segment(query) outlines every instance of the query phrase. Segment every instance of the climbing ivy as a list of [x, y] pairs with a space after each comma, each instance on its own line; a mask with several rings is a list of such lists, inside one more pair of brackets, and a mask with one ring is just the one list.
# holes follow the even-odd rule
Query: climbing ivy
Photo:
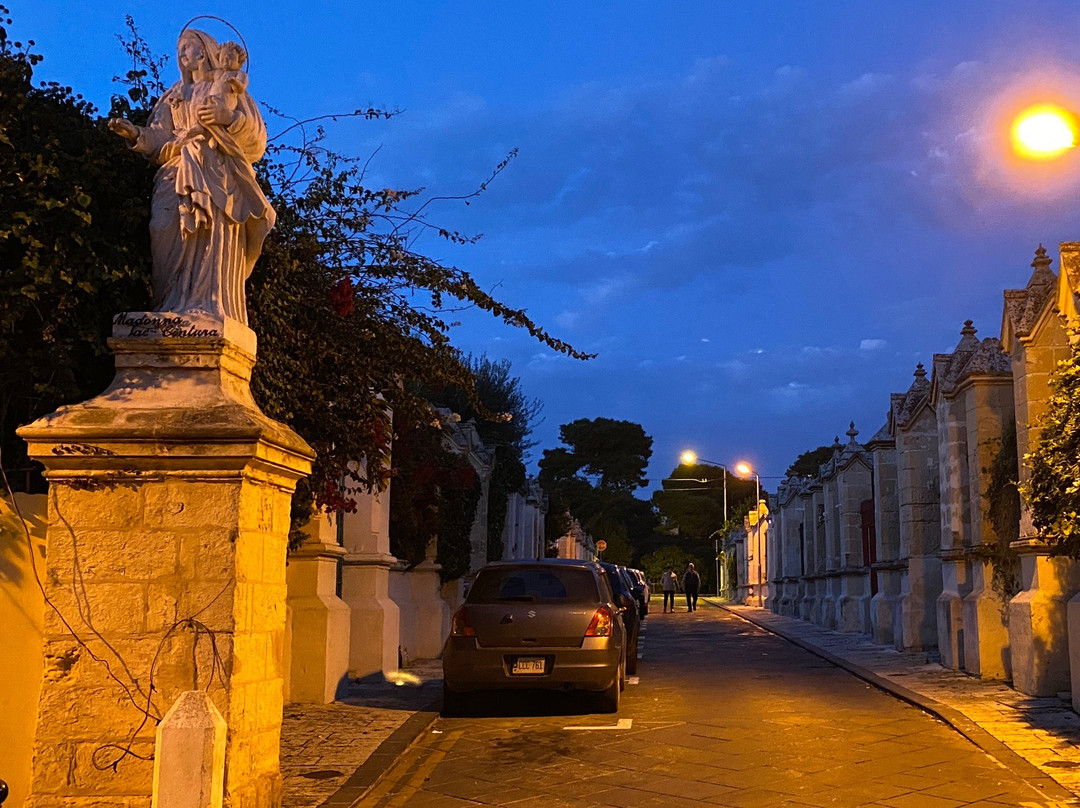
[[996, 541], [980, 548], [991, 561], [993, 570], [992, 587], [1006, 603], [1018, 590], [1019, 555], [1010, 545], [1019, 538], [1020, 498], [1018, 483], [1019, 471], [1015, 422], [1010, 418], [1003, 428], [998, 448], [988, 468], [984, 469], [988, 482], [984, 496], [990, 521], [994, 529]]
[[1070, 335], [1070, 355], [1059, 363], [1049, 380], [1051, 391], [1046, 410], [1039, 422], [1038, 436], [1031, 450], [1025, 457], [1031, 468], [1030, 480], [1020, 490], [1031, 507], [1033, 524], [1039, 535], [1048, 541], [1053, 554], [1080, 560], [1080, 343], [1074, 330]]
[[424, 561], [433, 542], [436, 548], [436, 561], [442, 566], [441, 577], [445, 581], [461, 577], [468, 571], [471, 552], [471, 532], [481, 491], [479, 480], [467, 458], [446, 448], [442, 427], [423, 424], [400, 432], [394, 446], [396, 472], [390, 491], [390, 551], [411, 568]]

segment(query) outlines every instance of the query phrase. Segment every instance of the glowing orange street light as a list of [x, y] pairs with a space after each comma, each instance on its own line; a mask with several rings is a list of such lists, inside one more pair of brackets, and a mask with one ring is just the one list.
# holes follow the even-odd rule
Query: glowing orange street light
[[697, 456], [693, 451], [687, 450], [682, 452], [680, 458], [681, 462], [686, 465], [694, 465], [697, 461]]
[[1017, 115], [1012, 124], [1011, 133], [1013, 148], [1019, 156], [1034, 160], [1051, 160], [1060, 157], [1077, 145], [1077, 120], [1073, 114], [1059, 107], [1047, 104], [1028, 107]]

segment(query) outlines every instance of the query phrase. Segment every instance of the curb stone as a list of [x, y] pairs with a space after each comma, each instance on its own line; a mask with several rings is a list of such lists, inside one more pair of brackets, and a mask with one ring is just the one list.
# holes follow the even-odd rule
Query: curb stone
[[847, 671], [871, 685], [941, 720], [1041, 793], [1048, 799], [1072, 805], [1080, 805], [1075, 794], [1012, 750], [961, 712], [938, 701], [894, 682], [864, 667], [829, 652], [811, 643], [724, 605], [712, 602], [712, 605], [761, 629], [777, 636]]
[[415, 713], [377, 747], [364, 763], [360, 765], [337, 791], [320, 804], [319, 808], [356, 808], [375, 784], [391, 767], [401, 755], [439, 716], [441, 696], [421, 710]]

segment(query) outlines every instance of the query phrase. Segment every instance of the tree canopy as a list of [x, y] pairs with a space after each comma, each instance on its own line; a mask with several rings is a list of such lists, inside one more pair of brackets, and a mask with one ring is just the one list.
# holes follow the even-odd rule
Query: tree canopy
[[705, 539], [718, 529], [725, 532], [751, 508], [756, 492], [755, 481], [745, 480], [728, 473], [726, 481], [728, 510], [726, 526], [723, 509], [724, 493], [724, 470], [715, 466], [702, 464], [679, 464], [662, 483], [662, 488], [653, 494], [653, 502], [659, 514], [663, 531], [683, 537], [689, 540]]
[[544, 451], [540, 464], [540, 479], [549, 498], [549, 510], [545, 524], [549, 544], [568, 530], [567, 515], [577, 519], [592, 537], [609, 543], [604, 558], [628, 564], [636, 553], [635, 548], [651, 536], [657, 520], [650, 504], [633, 496], [633, 490], [648, 484], [644, 476], [652, 451], [652, 439], [639, 423], [602, 418], [577, 420], [560, 427], [560, 438], [564, 446]]
[[825, 463], [832, 457], [834, 447], [824, 445], [813, 449], [805, 451], [799, 455], [786, 471], [785, 475], [790, 478], [797, 477], [811, 477], [816, 476], [821, 465]]
[[565, 479], [576, 477], [601, 490], [630, 492], [647, 484], [645, 473], [652, 451], [652, 438], [646, 434], [642, 426], [632, 422], [599, 417], [594, 419], [579, 419], [560, 427], [559, 438], [566, 448], [558, 448], [545, 451], [541, 465], [552, 478]]
[[[70, 402], [96, 395], [112, 380], [113, 364], [105, 343], [115, 311], [149, 309], [149, 198], [152, 174], [144, 162], [105, 128], [92, 105], [70, 89], [55, 83], [33, 86], [33, 70], [43, 57], [33, 52], [33, 41], [17, 42], [9, 38], [7, 9], [0, 6], [0, 452], [5, 469], [27, 468], [26, 444], [13, 433], [16, 427]], [[25, 488], [41, 484], [25, 475], [12, 475], [12, 484]]]

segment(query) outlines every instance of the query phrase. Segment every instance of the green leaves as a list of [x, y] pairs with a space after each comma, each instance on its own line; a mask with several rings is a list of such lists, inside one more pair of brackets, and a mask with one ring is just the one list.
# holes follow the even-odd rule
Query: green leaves
[[560, 426], [560, 438], [565, 446], [545, 451], [540, 462], [540, 479], [552, 502], [545, 524], [548, 542], [554, 541], [569, 528], [564, 513], [576, 519], [594, 538], [607, 540], [617, 548], [616, 555], [625, 554], [627, 546], [638, 547], [650, 537], [657, 520], [650, 503], [634, 498], [632, 491], [648, 482], [643, 476], [652, 452], [652, 439], [639, 424], [605, 418], [577, 420]]
[[1061, 361], [1050, 378], [1051, 395], [1044, 414], [1040, 420], [1038, 437], [1025, 460], [1031, 467], [1030, 480], [1020, 486], [1022, 496], [1031, 506], [1033, 523], [1039, 534], [1050, 542], [1054, 553], [1080, 560], [1080, 463], [1080, 344], [1077, 333], [1070, 332], [1070, 357]]

